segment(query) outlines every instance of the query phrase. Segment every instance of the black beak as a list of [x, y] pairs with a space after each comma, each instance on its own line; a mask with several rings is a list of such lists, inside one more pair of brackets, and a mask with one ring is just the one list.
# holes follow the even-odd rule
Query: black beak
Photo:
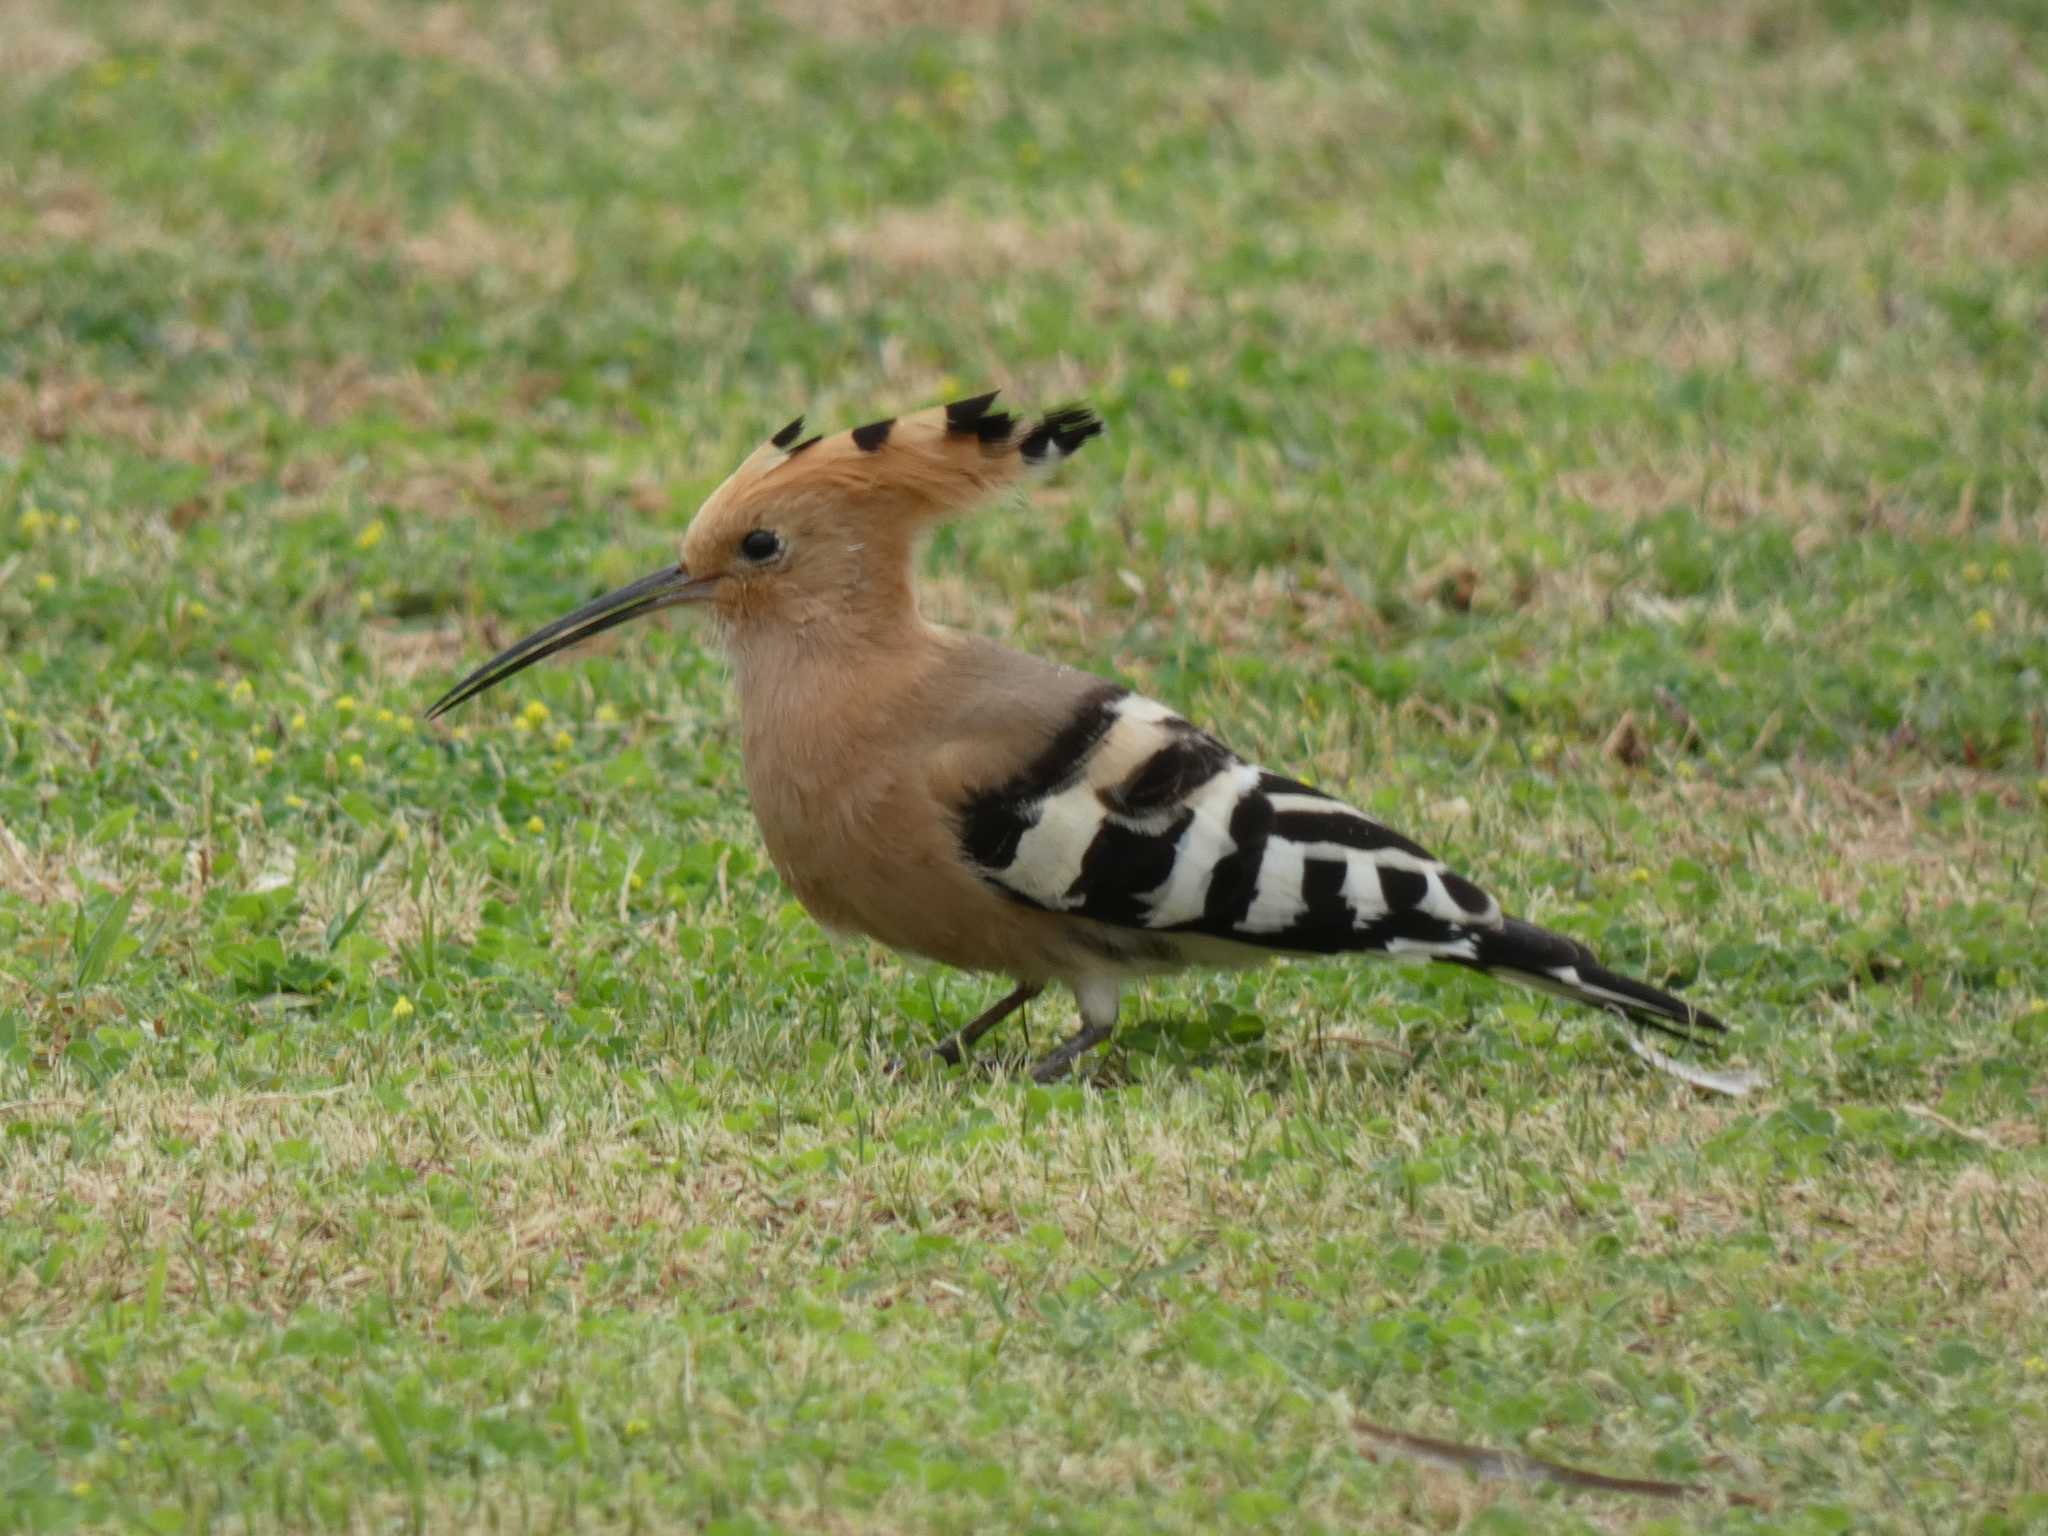
[[606, 630], [662, 609], [706, 598], [715, 584], [716, 578], [693, 579], [682, 566], [665, 569], [598, 598], [571, 613], [531, 633], [465, 677], [430, 707], [426, 718], [433, 719], [548, 656]]

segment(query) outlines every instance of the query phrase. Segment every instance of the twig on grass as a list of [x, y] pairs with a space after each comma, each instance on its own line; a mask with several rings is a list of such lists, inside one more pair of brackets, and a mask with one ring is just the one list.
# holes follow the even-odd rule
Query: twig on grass
[[[1758, 1495], [1688, 1483], [1612, 1476], [1517, 1452], [1491, 1449], [1390, 1428], [1353, 1416], [1352, 1427], [1369, 1444], [1422, 1464], [1463, 1471], [1482, 1480], [1548, 1484], [1584, 1491], [1634, 1495], [1669, 1500], [1716, 1498], [1744, 1508], [1769, 1508], [1769, 1500]], [[1367, 1449], [1366, 1454], [1377, 1460], [1374, 1450]]]

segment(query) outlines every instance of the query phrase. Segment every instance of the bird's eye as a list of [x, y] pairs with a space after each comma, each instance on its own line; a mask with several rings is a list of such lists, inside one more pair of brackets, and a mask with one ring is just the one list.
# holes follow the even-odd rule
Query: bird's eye
[[771, 559], [783, 550], [782, 539], [775, 533], [769, 530], [757, 528], [747, 533], [740, 542], [740, 552], [746, 559], [758, 563]]

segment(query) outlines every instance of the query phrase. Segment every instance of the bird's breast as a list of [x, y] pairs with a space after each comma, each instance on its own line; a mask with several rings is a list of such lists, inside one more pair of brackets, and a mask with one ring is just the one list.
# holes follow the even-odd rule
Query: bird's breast
[[768, 855], [790, 892], [828, 930], [866, 935], [891, 948], [965, 969], [1039, 980], [1072, 974], [1078, 960], [1073, 938], [1060, 918], [1019, 906], [988, 887], [960, 856], [957, 817], [932, 797], [919, 755], [900, 744], [888, 751], [834, 755], [816, 740], [803, 750], [747, 752], [746, 775], [756, 820]]
[[769, 856], [792, 893], [825, 927], [864, 934], [891, 947], [961, 968], [1040, 980], [1118, 966], [1077, 939], [1073, 919], [1018, 902], [992, 887], [965, 854], [958, 792], [988, 776], [985, 733], [963, 729], [948, 711], [944, 651], [876, 656], [855, 664], [818, 655], [783, 653], [771, 667], [766, 651], [740, 657], [742, 755], [752, 807]]

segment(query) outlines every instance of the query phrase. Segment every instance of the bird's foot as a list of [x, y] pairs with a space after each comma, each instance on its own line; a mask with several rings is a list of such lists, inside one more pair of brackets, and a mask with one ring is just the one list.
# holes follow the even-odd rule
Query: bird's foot
[[1034, 1082], [1041, 1084], [1051, 1083], [1066, 1075], [1079, 1057], [1107, 1040], [1113, 1031], [1110, 1024], [1092, 1024], [1084, 1027], [1033, 1065], [1031, 1075]]
[[[929, 1058], [948, 1066], [958, 1066], [964, 1058], [966, 1050], [991, 1029], [1038, 995], [1043, 987], [1038, 984], [1020, 983], [1016, 988], [929, 1052]], [[904, 1058], [892, 1058], [886, 1071], [892, 1076], [901, 1075], [909, 1066]]]
[[943, 1046], [927, 1052], [905, 1056], [897, 1055], [889, 1057], [882, 1067], [883, 1074], [890, 1079], [900, 1078], [911, 1072], [914, 1067], [929, 1062], [935, 1062], [946, 1065], [958, 1064], [958, 1054], [947, 1055]]

